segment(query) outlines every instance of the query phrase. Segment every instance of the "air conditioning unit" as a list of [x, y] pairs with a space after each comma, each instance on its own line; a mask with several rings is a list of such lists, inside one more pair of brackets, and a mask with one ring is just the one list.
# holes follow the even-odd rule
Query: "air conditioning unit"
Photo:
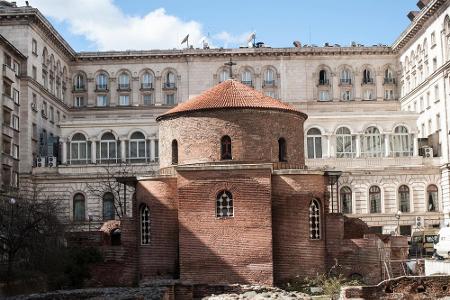
[[47, 166], [50, 167], [56, 167], [57, 165], [57, 161], [56, 157], [52, 156], [49, 156], [47, 159]]
[[37, 160], [36, 166], [39, 168], [45, 167], [46, 163], [46, 161], [45, 157], [38, 157]]
[[426, 158], [432, 158], [433, 156], [433, 148], [429, 147], [423, 147], [423, 156]]
[[420, 216], [416, 216], [415, 220], [415, 224], [417, 228], [425, 227], [424, 226], [424, 218]]

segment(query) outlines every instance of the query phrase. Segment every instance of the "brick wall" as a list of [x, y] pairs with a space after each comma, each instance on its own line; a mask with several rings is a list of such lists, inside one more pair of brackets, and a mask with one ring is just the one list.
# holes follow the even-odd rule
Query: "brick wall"
[[227, 111], [219, 110], [194, 113], [176, 118], [161, 121], [159, 130], [160, 142], [160, 166], [163, 168], [171, 165], [171, 143], [174, 138], [178, 143], [178, 165], [185, 164], [220, 161], [220, 141], [223, 135], [229, 135], [232, 141], [232, 149], [233, 161], [237, 161], [257, 163], [278, 161], [278, 138], [285, 137], [287, 147], [287, 160], [291, 163], [304, 167], [303, 125], [304, 119], [296, 114], [277, 111], [247, 110], [232, 109]]
[[[302, 175], [281, 175], [272, 177], [273, 218], [274, 270], [274, 277], [277, 284], [282, 283], [297, 276], [312, 276], [325, 271], [325, 258], [326, 254], [325, 243], [325, 216], [324, 212], [328, 210], [328, 203], [325, 199], [325, 177], [321, 175], [306, 174]], [[321, 207], [322, 236], [320, 240], [311, 240], [309, 237], [309, 206], [313, 198], [319, 199]]]
[[140, 279], [165, 278], [178, 278], [178, 223], [176, 178], [162, 178], [150, 180], [139, 181], [137, 188], [137, 203], [135, 207], [135, 216], [140, 216], [139, 208], [144, 204], [148, 205], [150, 213], [150, 244], [146, 245], [141, 245], [140, 224], [140, 217], [136, 223], [137, 230], [136, 241], [139, 257], [139, 263], [138, 267]]
[[[196, 283], [218, 284], [223, 283], [252, 283], [273, 284], [271, 190], [270, 182], [271, 172], [268, 168], [256, 170], [228, 170], [180, 171], [178, 176], [180, 259], [181, 280]], [[217, 193], [224, 189], [228, 190], [233, 194], [234, 206], [234, 217], [228, 218], [216, 218], [216, 199]]]

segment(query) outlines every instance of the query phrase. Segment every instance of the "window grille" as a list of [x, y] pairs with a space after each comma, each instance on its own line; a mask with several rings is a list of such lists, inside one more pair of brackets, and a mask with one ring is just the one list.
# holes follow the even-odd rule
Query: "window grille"
[[231, 192], [224, 190], [217, 194], [216, 205], [216, 217], [221, 217], [219, 218], [228, 217], [232, 217], [234, 216], [233, 203], [233, 197], [231, 193]]
[[309, 215], [310, 235], [310, 239], [315, 240], [319, 240], [321, 237], [321, 232], [320, 225], [321, 227], [320, 220], [320, 206], [318, 201], [314, 199], [313, 199], [309, 207]]

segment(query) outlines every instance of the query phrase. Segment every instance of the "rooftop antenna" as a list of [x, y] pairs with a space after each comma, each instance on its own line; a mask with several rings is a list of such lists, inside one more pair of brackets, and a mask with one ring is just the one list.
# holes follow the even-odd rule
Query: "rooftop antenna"
[[247, 38], [247, 42], [249, 47], [251, 48], [255, 47], [256, 33], [253, 31]]

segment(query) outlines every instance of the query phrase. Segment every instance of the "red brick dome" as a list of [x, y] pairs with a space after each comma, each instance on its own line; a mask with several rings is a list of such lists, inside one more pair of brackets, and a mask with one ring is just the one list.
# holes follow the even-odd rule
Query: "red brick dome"
[[235, 108], [240, 109], [244, 108], [278, 110], [300, 114], [306, 119], [306, 115], [290, 105], [268, 96], [254, 89], [235, 80], [229, 79], [219, 84], [188, 101], [179, 104], [167, 112], [157, 118], [158, 121], [169, 117], [171, 117], [188, 112], [221, 109], [230, 109]]

